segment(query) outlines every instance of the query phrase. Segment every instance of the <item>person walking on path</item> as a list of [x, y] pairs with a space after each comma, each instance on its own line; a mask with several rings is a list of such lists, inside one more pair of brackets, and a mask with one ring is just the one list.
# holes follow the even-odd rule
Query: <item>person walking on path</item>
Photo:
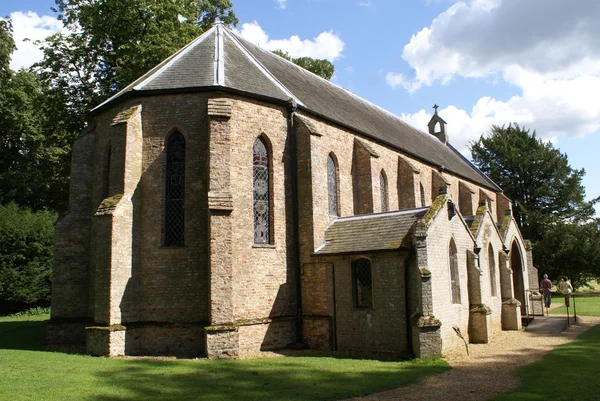
[[573, 288], [571, 284], [569, 279], [565, 276], [563, 276], [559, 284], [559, 288], [561, 292], [565, 297], [565, 305], [567, 308], [570, 307], [570, 301], [571, 293], [573, 292]]
[[540, 283], [540, 287], [542, 291], [543, 296], [544, 304], [546, 308], [550, 308], [551, 304], [551, 291], [552, 283], [550, 279], [549, 281], [548, 274], [544, 274], [543, 279]]

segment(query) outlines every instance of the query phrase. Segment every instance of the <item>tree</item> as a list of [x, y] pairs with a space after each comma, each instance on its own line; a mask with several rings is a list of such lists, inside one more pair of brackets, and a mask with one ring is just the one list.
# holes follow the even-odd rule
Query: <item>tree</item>
[[593, 202], [585, 202], [585, 190], [581, 182], [585, 173], [584, 169], [578, 170], [570, 167], [567, 156], [563, 154], [550, 143], [538, 139], [535, 131], [531, 133], [517, 124], [510, 124], [506, 126], [492, 126], [488, 136], [481, 136], [477, 142], [471, 143], [470, 148], [475, 165], [501, 187], [505, 193], [513, 202], [513, 212], [518, 225], [525, 237], [535, 241], [540, 239], [548, 225], [557, 222], [580, 222], [589, 220], [594, 214]]
[[12, 36], [12, 25], [10, 20], [4, 20], [0, 19], [0, 79], [4, 78], [10, 74], [10, 69], [9, 64], [11, 59], [11, 55], [15, 49], [15, 43]]
[[592, 222], [580, 224], [558, 222], [547, 228], [542, 239], [535, 245], [534, 254], [538, 270], [548, 274], [555, 280], [564, 275], [570, 278], [575, 288], [580, 287], [590, 280], [600, 278], [600, 233], [597, 222]]
[[563, 154], [550, 143], [541, 141], [536, 135], [516, 124], [510, 124], [506, 126], [492, 126], [488, 136], [482, 136], [478, 141], [471, 144], [470, 148], [474, 162], [478, 167], [503, 189], [507, 196], [512, 199], [514, 216], [524, 236], [532, 240], [534, 248], [534, 261], [540, 272], [548, 273], [555, 278], [565, 275], [572, 279], [574, 286], [580, 286], [591, 278], [600, 278], [600, 235], [597, 222], [592, 219], [595, 212], [593, 206], [599, 199], [588, 202], [584, 201], [585, 191], [581, 181], [586, 171], [574, 169], [569, 165], [567, 155]]
[[62, 93], [68, 101], [66, 105], [70, 115], [82, 124], [85, 113], [102, 100], [119, 91], [196, 37], [213, 24], [216, 18], [220, 18], [225, 24], [235, 25], [238, 21], [231, 9], [232, 5], [230, 0], [55, 0], [59, 17], [70, 32], [66, 34], [54, 34], [41, 43], [45, 58], [34, 67], [43, 79], [53, 90]]
[[46, 211], [32, 212], [27, 209], [19, 208], [16, 204], [12, 203], [6, 206], [0, 206], [0, 262], [0, 315], [36, 306], [49, 306], [51, 289], [50, 281], [53, 252], [53, 234], [56, 215]]
[[66, 207], [69, 164], [69, 151], [75, 129], [70, 120], [63, 118], [64, 114], [58, 94], [52, 93], [33, 73], [23, 70], [13, 72], [8, 65], [11, 53], [15, 48], [10, 29], [10, 21], [0, 21], [0, 149], [0, 188], [0, 204], [6, 204], [13, 201], [36, 210], [48, 208], [54, 210], [61, 210]]
[[315, 59], [308, 57], [292, 58], [288, 53], [281, 50], [276, 50], [272, 52], [287, 60], [292, 62], [297, 65], [329, 81], [333, 75], [335, 71], [334, 65], [329, 61], [325, 59]]

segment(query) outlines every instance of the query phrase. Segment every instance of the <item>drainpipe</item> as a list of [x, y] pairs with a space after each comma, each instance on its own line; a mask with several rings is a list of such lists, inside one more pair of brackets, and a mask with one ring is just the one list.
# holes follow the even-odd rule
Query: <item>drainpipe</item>
[[288, 132], [288, 138], [290, 139], [291, 157], [291, 170], [292, 200], [292, 210], [294, 245], [294, 260], [295, 270], [296, 292], [296, 341], [299, 345], [304, 343], [303, 337], [302, 302], [301, 269], [300, 252], [299, 229], [299, 211], [298, 188], [298, 178], [297, 176], [298, 168], [296, 136], [293, 120], [298, 105], [294, 99], [290, 99], [287, 106], [288, 116], [287, 126]]

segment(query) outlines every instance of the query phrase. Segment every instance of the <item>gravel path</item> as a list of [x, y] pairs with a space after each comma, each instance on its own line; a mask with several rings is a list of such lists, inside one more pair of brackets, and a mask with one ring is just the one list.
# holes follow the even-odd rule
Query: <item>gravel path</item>
[[518, 367], [529, 364], [541, 358], [549, 351], [558, 345], [567, 343], [591, 327], [600, 324], [600, 317], [578, 317], [578, 325], [572, 325], [562, 333], [552, 334], [536, 334], [524, 331], [503, 331], [496, 334], [489, 344], [469, 344], [470, 356], [467, 356], [464, 347], [446, 355], [444, 359], [451, 365], [453, 369], [445, 373], [431, 377], [417, 384], [360, 398], [351, 399], [356, 401], [435, 400], [454, 401], [485, 400], [519, 386], [519, 380], [511, 374]]

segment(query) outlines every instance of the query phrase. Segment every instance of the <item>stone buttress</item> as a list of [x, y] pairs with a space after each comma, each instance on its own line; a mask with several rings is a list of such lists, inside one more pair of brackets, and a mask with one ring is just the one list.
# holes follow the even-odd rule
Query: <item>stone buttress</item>
[[92, 246], [94, 253], [94, 263], [91, 267], [94, 274], [94, 292], [93, 313], [94, 325], [86, 328], [86, 339], [87, 353], [94, 355], [117, 356], [125, 354], [125, 341], [126, 327], [121, 324], [131, 316], [126, 316], [134, 307], [132, 298], [127, 301], [124, 296], [132, 274], [133, 216], [136, 201], [134, 195], [142, 174], [142, 135], [141, 106], [136, 106], [120, 112], [113, 120], [107, 132], [110, 137], [111, 151], [108, 192], [108, 197], [102, 201], [93, 218], [93, 227]]
[[211, 359], [235, 359], [239, 357], [239, 337], [238, 328], [234, 323], [233, 296], [233, 248], [232, 239], [233, 223], [231, 215], [233, 208], [231, 188], [231, 133], [230, 120], [232, 109], [232, 100], [215, 98], [208, 101], [209, 148], [209, 190], [208, 194], [210, 249], [209, 276], [210, 292], [210, 325], [205, 328], [206, 344], [206, 356]]

